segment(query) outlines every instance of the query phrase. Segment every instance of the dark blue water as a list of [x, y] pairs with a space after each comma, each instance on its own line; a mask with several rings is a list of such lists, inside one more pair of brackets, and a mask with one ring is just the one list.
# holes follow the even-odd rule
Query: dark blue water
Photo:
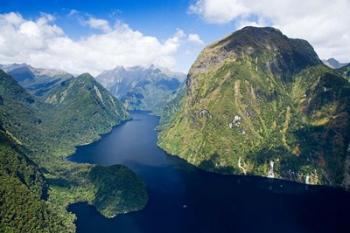
[[182, 160], [168, 155], [156, 146], [157, 133], [154, 129], [158, 125], [159, 119], [144, 112], [133, 112], [133, 119], [114, 129], [110, 134], [106, 135], [98, 142], [78, 148], [77, 152], [70, 159], [76, 162], [85, 162], [103, 165], [124, 164], [137, 173], [146, 183], [150, 199], [145, 209], [141, 211], [118, 216], [113, 219], [106, 219], [97, 212], [94, 207], [84, 203], [73, 204], [68, 209], [77, 215], [77, 233], [216, 233], [325, 233], [350, 232], [350, 194], [341, 190], [323, 187], [308, 186], [294, 183], [255, 177], [227, 176], [205, 172], [194, 167]]

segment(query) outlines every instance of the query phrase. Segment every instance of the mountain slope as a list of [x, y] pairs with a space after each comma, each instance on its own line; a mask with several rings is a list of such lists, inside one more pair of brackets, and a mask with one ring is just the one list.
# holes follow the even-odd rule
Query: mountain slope
[[[74, 152], [76, 146], [89, 143], [99, 138], [101, 134], [109, 132], [113, 126], [127, 119], [127, 113], [120, 102], [112, 96], [88, 74], [81, 75], [77, 78], [68, 80], [50, 90], [46, 98], [47, 103], [41, 101], [27, 93], [12, 77], [0, 70], [0, 124], [2, 128], [0, 132], [4, 139], [0, 141], [0, 173], [3, 185], [0, 190], [1, 206], [1, 230], [8, 232], [74, 232], [74, 215], [67, 212], [66, 207], [71, 203], [86, 201], [96, 206], [101, 213], [108, 217], [143, 208], [147, 201], [147, 194], [143, 183], [132, 171], [125, 167], [97, 168], [92, 165], [71, 163], [65, 158]], [[113, 187], [115, 192], [106, 192], [106, 187]], [[113, 183], [121, 179], [128, 183]], [[106, 174], [111, 175], [106, 180]], [[101, 203], [96, 200], [106, 200]], [[9, 146], [8, 140], [12, 142]]]
[[19, 146], [2, 130], [0, 132], [0, 179], [1, 183], [0, 190], [0, 232], [61, 232], [67, 230], [63, 225], [64, 219], [53, 211], [44, 199], [46, 197], [48, 185], [38, 166], [33, 163], [23, 152]]
[[82, 74], [76, 78], [64, 81], [58, 86], [49, 91], [42, 101], [55, 107], [54, 113], [50, 114], [51, 121], [48, 122], [47, 128], [54, 129], [50, 131], [50, 137], [57, 137], [64, 138], [58, 141], [63, 144], [68, 143], [74, 145], [81, 144], [85, 144], [99, 137], [99, 135], [109, 131], [116, 125], [127, 119], [128, 115], [122, 104], [97, 82], [94, 79], [90, 74]]
[[186, 93], [174, 105], [177, 109], [163, 119], [158, 144], [170, 153], [178, 155], [190, 162], [207, 170], [232, 174], [249, 174], [280, 178], [306, 183], [340, 185], [344, 182], [346, 177], [344, 164], [347, 157], [350, 127], [349, 109], [350, 89], [348, 83], [334, 71], [322, 64], [310, 44], [303, 40], [288, 38], [275, 28], [263, 28], [247, 27], [234, 33], [228, 37], [204, 49], [192, 66], [186, 81]]
[[27, 156], [28, 152], [27, 146], [30, 138], [34, 140], [38, 139], [37, 134], [39, 131], [40, 118], [37, 117], [37, 105], [35, 100], [7, 74], [0, 70], [0, 178], [1, 182], [0, 191], [0, 232], [58, 232], [67, 230], [63, 225], [64, 219], [53, 211], [48, 203], [44, 200], [47, 196], [48, 184], [40, 168]]
[[[7, 134], [12, 136], [13, 140], [15, 140], [17, 144], [22, 145], [28, 145], [32, 141], [37, 141], [40, 134], [41, 128], [41, 124], [43, 120], [40, 113], [39, 109], [41, 105], [35, 98], [26, 92], [26, 90], [19, 85], [17, 83], [13, 78], [1, 70], [0, 71], [0, 121], [3, 128]], [[42, 106], [42, 110], [46, 107]], [[33, 132], [38, 132], [34, 135]]]
[[115, 96], [121, 100], [128, 109], [133, 110], [147, 110], [159, 114], [166, 103], [172, 99], [175, 93], [185, 76], [180, 73], [175, 73], [168, 70], [158, 68], [154, 66], [150, 66], [149, 68], [137, 67], [123, 68], [125, 67], [117, 67], [112, 70], [106, 71], [96, 77], [96, 79], [100, 82]]

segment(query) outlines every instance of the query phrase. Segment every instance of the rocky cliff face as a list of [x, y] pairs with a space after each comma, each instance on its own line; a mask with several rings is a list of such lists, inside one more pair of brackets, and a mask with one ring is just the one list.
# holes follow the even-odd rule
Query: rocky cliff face
[[211, 171], [233, 174], [249, 174], [273, 177], [315, 184], [342, 185], [345, 179], [345, 163], [349, 143], [350, 117], [350, 88], [348, 82], [334, 71], [324, 65], [307, 41], [288, 38], [277, 29], [269, 28], [246, 27], [204, 49], [193, 65], [186, 81], [185, 93], [169, 106], [163, 118], [159, 138], [159, 145], [171, 154], [175, 154], [198, 166]]

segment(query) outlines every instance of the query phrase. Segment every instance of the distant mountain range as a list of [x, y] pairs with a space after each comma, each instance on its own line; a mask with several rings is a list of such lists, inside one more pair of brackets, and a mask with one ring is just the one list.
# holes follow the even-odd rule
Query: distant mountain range
[[174, 100], [166, 107], [162, 117], [158, 144], [170, 154], [177, 155], [206, 170], [228, 174], [249, 174], [290, 180], [311, 184], [324, 184], [349, 187], [350, 183], [349, 167], [350, 163], [349, 145], [350, 139], [350, 83], [341, 76], [348, 74], [349, 70], [336, 70], [324, 65], [310, 44], [306, 40], [288, 38], [275, 28], [246, 27], [205, 48], [191, 67], [184, 88]]
[[349, 64], [350, 63], [341, 63], [335, 59], [333, 58], [329, 58], [331, 59], [323, 60], [322, 61], [323, 63], [331, 68], [336, 69], [342, 68], [343, 67]]
[[9, 65], [0, 65], [0, 68], [10, 75], [23, 87], [30, 93], [36, 96], [43, 96], [49, 90], [64, 81], [73, 77], [74, 76], [64, 71], [52, 69], [47, 69], [35, 68], [29, 65], [25, 64], [11, 64]]
[[123, 102], [127, 109], [134, 110], [136, 109], [141, 110], [146, 110], [151, 111], [156, 114], [160, 114], [165, 105], [174, 98], [175, 94], [183, 81], [186, 77], [184, 73], [173, 72], [167, 69], [157, 67], [153, 65], [147, 68], [138, 66], [126, 68], [119, 66], [112, 70], [105, 71], [96, 77], [99, 82], [115, 96]]
[[[168, 69], [152, 65], [147, 68], [139, 66], [131, 67], [125, 67], [119, 66], [112, 70], [104, 71], [95, 78], [100, 83], [116, 97], [121, 100], [125, 107], [130, 110], [147, 110], [159, 115], [166, 104], [174, 98], [175, 94], [183, 81], [185, 80], [186, 75], [179, 72], [174, 72]], [[63, 82], [75, 77], [73, 75], [61, 70], [49, 69], [35, 68], [27, 64], [11, 64], [9, 65], [0, 65], [0, 68], [13, 77], [23, 87], [31, 94], [44, 99], [49, 91]]]

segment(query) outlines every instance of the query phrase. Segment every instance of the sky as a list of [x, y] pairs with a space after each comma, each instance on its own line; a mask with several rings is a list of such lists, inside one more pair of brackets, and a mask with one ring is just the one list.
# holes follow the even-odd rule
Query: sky
[[76, 74], [87, 72], [96, 75], [104, 70], [111, 69], [117, 66], [149, 66], [153, 64], [186, 73], [202, 49], [209, 44], [214, 42], [247, 25], [276, 27], [289, 37], [306, 39], [313, 45], [320, 58], [328, 58], [333, 57], [342, 62], [350, 62], [350, 0], [191, 0], [87, 0], [0, 0], [0, 64], [21, 63], [27, 63], [36, 67], [61, 69]]

